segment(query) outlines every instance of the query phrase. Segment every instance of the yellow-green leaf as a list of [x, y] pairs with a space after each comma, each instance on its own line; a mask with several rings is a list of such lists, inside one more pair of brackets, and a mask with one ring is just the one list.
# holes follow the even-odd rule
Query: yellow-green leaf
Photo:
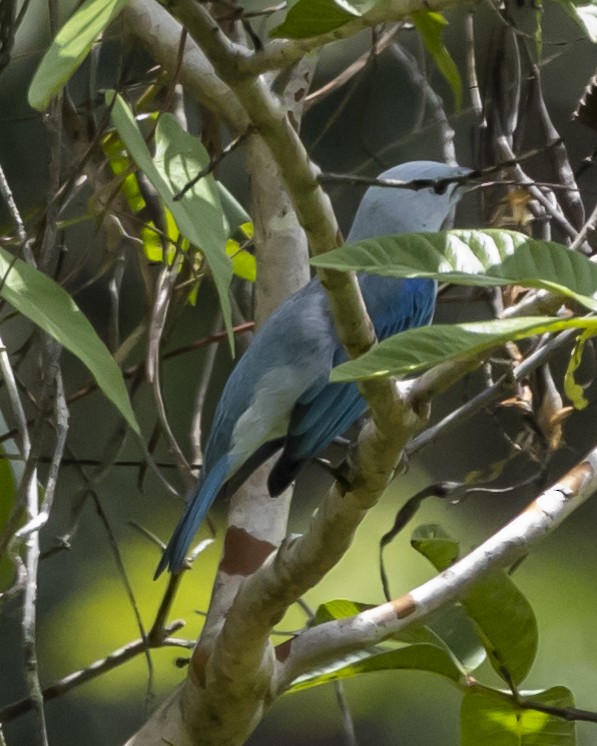
[[114, 359], [89, 322], [68, 293], [49, 277], [22, 260], [16, 259], [4, 250], [0, 250], [0, 296], [18, 311], [51, 336], [83, 362], [92, 374], [103, 393], [117, 408], [135, 433], [140, 434], [139, 426], [131, 406], [127, 390], [120, 370]]
[[442, 15], [436, 12], [418, 11], [411, 14], [412, 21], [422, 37], [425, 45], [435, 62], [439, 70], [450, 86], [454, 94], [456, 109], [460, 111], [462, 103], [462, 82], [457, 66], [442, 40], [442, 29], [449, 23]]
[[571, 355], [564, 377], [564, 390], [566, 395], [576, 409], [580, 410], [584, 409], [588, 405], [588, 401], [585, 396], [583, 387], [576, 382], [574, 375], [582, 360], [582, 356], [585, 344], [588, 339], [594, 336], [595, 332], [591, 330], [587, 330], [578, 336], [576, 343]]
[[125, 6], [128, 0], [86, 0], [58, 32], [41, 61], [31, 82], [28, 94], [29, 104], [36, 110], [43, 111], [47, 109], [52, 98], [58, 94], [83, 61], [89, 52], [94, 41]]

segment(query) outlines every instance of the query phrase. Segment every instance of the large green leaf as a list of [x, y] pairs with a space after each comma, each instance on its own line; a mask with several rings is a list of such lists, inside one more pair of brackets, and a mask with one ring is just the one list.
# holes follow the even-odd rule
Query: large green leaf
[[385, 651], [382, 645], [372, 649], [348, 654], [342, 658], [320, 667], [298, 678], [292, 685], [290, 691], [298, 691], [339, 679], [349, 678], [359, 674], [387, 670], [412, 670], [425, 671], [443, 676], [455, 682], [461, 681], [463, 673], [453, 658], [444, 648], [433, 644], [421, 643]]
[[457, 67], [442, 39], [442, 30], [449, 23], [440, 13], [427, 11], [419, 11], [412, 13], [413, 23], [421, 35], [428, 51], [432, 57], [439, 70], [450, 86], [454, 94], [456, 109], [460, 111], [462, 102], [462, 81]]
[[[496, 693], [471, 691], [463, 699], [461, 709], [461, 746], [478, 746], [484, 744], [495, 746], [575, 746], [575, 723], [552, 715], [538, 711], [519, 707], [510, 700]], [[528, 697], [533, 701], [551, 707], [565, 708], [574, 706], [573, 698], [569, 690], [564, 687], [555, 687]]]
[[40, 111], [45, 111], [48, 107], [51, 99], [57, 95], [81, 64], [89, 52], [94, 41], [120, 12], [126, 4], [127, 0], [86, 0], [59, 31], [39, 64], [29, 88], [28, 99], [31, 106]]
[[334, 382], [343, 382], [389, 376], [403, 377], [446, 361], [461, 360], [479, 361], [493, 349], [511, 340], [517, 340], [544, 333], [552, 333], [571, 328], [590, 329], [597, 334], [597, 319], [582, 318], [560, 319], [549, 317], [523, 317], [516, 319], [466, 323], [454, 325], [437, 325], [407, 330], [383, 341], [359, 358], [345, 363], [332, 370], [330, 380]]
[[360, 270], [397, 278], [426, 277], [460, 285], [487, 286], [517, 284], [529, 287], [546, 289], [571, 298], [593, 311], [597, 311], [597, 265], [582, 255], [554, 242], [535, 240], [517, 232], [496, 230], [458, 230], [426, 234], [406, 234], [362, 241], [333, 250], [312, 259], [312, 265], [345, 271]]
[[179, 200], [173, 199], [197, 174], [209, 164], [209, 157], [200, 142], [182, 129], [173, 116], [164, 113], [160, 117], [155, 131], [156, 153], [153, 160], [130, 109], [121, 96], [110, 93], [107, 101], [112, 104], [112, 121], [133, 159], [152, 184], [173, 216], [182, 234], [203, 253], [209, 264], [218, 295], [231, 346], [233, 342], [230, 299], [228, 294], [232, 273], [232, 263], [226, 252], [226, 232], [218, 189], [211, 174], [201, 179]]
[[289, 10], [283, 23], [273, 29], [269, 34], [274, 37], [297, 38], [307, 38], [332, 31], [361, 16], [376, 4], [376, 0], [299, 0]]
[[[475, 623], [477, 631], [494, 669], [508, 683], [520, 684], [526, 677], [535, 658], [538, 644], [538, 631], [535, 616], [528, 601], [505, 571], [494, 570], [472, 585], [460, 600], [467, 613]], [[459, 545], [436, 525], [421, 526], [413, 533], [412, 545], [431, 562], [438, 571], [443, 571], [450, 567], [458, 557]]]
[[526, 678], [535, 659], [538, 646], [538, 631], [536, 619], [532, 608], [524, 595], [517, 587], [506, 572], [497, 570], [485, 575], [482, 580], [472, 586], [462, 600], [463, 605], [477, 626], [479, 634], [493, 668], [505, 682], [519, 684]]
[[14, 308], [55, 339], [85, 364], [106, 396], [118, 409], [135, 433], [140, 434], [140, 429], [133, 412], [121, 372], [114, 359], [89, 322], [69, 294], [50, 278], [23, 261], [0, 249], [0, 296]]

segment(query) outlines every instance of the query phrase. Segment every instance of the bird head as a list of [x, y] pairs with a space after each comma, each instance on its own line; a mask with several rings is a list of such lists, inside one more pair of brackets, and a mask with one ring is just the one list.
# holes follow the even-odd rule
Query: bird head
[[[466, 187], [458, 183], [449, 183], [438, 189], [431, 186], [418, 189], [409, 189], [374, 186], [368, 188], [356, 213], [347, 241], [352, 242], [364, 239], [400, 233], [417, 232], [434, 232], [439, 231], [450, 212], [460, 199]], [[458, 166], [450, 166], [439, 162], [429, 161], [412, 161], [391, 168], [380, 174], [378, 178], [405, 181], [420, 180], [441, 180], [470, 173], [470, 169]]]

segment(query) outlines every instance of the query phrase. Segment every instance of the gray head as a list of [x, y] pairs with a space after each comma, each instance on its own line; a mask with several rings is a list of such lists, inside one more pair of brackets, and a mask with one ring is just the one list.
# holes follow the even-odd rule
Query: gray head
[[[431, 188], [427, 188], [415, 190], [373, 186], [368, 188], [356, 213], [347, 241], [352, 242], [364, 239], [399, 233], [428, 231], [433, 232], [439, 231], [451, 210], [458, 202], [465, 188], [456, 184], [449, 184], [440, 195]], [[432, 161], [412, 161], [393, 167], [379, 175], [379, 179], [394, 179], [404, 181], [416, 179], [441, 179], [469, 173], [470, 169], [459, 166], [455, 167]]]

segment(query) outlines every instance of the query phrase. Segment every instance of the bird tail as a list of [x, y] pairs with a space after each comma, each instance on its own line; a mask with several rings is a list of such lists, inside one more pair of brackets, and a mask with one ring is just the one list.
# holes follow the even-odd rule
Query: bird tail
[[225, 455], [210, 469], [205, 480], [200, 477], [197, 486], [188, 499], [187, 506], [174, 531], [155, 572], [154, 580], [168, 567], [172, 573], [179, 572], [183, 567], [190, 544], [198, 528], [204, 519], [221, 489], [227, 477], [229, 468], [229, 458]]

